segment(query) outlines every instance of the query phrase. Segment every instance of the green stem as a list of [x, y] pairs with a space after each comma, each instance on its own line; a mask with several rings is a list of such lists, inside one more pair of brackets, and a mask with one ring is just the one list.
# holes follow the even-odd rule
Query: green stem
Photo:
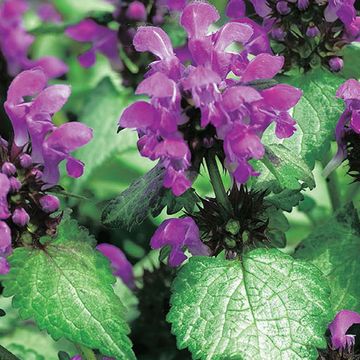
[[86, 347], [80, 344], [77, 344], [76, 346], [81, 354], [83, 360], [97, 360], [97, 359], [92, 349]]
[[206, 163], [208, 170], [211, 182], [217, 201], [229, 214], [233, 213], [231, 204], [223, 184], [221, 176], [216, 162], [216, 158], [213, 152], [209, 151], [206, 156]]
[[[334, 211], [341, 207], [341, 195], [340, 186], [337, 174], [335, 170], [327, 177], [326, 181], [328, 192], [333, 210]], [[322, 164], [324, 168], [330, 160], [330, 157], [328, 157], [322, 160]]]

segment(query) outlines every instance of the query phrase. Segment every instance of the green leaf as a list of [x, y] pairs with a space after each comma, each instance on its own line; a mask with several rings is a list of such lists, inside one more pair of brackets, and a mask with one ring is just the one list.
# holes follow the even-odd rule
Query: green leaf
[[284, 210], [284, 211], [291, 212], [293, 207], [297, 206], [298, 205], [300, 201], [302, 201], [304, 197], [302, 193], [297, 190], [292, 190], [286, 189], [278, 193], [272, 193], [267, 196], [266, 195], [266, 200], [275, 206], [276, 208]]
[[304, 184], [310, 188], [310, 189], [315, 187], [315, 182], [312, 173], [310, 169], [300, 156], [295, 153], [281, 144], [272, 144], [266, 146], [266, 154], [264, 159], [262, 160], [265, 165], [270, 171], [270, 172], [275, 178], [282, 189], [297, 190], [301, 190]]
[[232, 359], [280, 360], [299, 359], [314, 360], [318, 357], [316, 348], [326, 347], [326, 342], [323, 335], [331, 318], [328, 287], [320, 271], [311, 264], [297, 260], [276, 250], [257, 249], [244, 255], [242, 261], [230, 261], [217, 258], [193, 257], [182, 267], [172, 286], [171, 309], [168, 315], [168, 321], [172, 323], [172, 331], [177, 337], [177, 344], [180, 349], [188, 347], [193, 355], [193, 359], [205, 359], [209, 360]]
[[335, 98], [336, 91], [344, 79], [324, 69], [319, 68], [308, 73], [289, 78], [284, 77], [281, 79], [303, 90], [303, 95], [300, 101], [295, 107], [293, 111], [293, 116], [297, 123], [297, 130], [293, 136], [283, 141], [283, 144], [293, 152], [301, 156], [307, 165], [312, 169], [314, 168], [315, 160], [321, 160], [328, 151], [330, 146], [330, 142], [334, 137], [335, 131], [335, 127], [343, 109], [343, 102]]
[[105, 355], [127, 360], [135, 358], [131, 348], [131, 342], [127, 336], [129, 329], [124, 319], [125, 315], [125, 309], [121, 301], [115, 294], [112, 286], [116, 281], [110, 270], [109, 262], [102, 254], [93, 248], [94, 240], [85, 229], [79, 227], [76, 222], [66, 216], [58, 228], [58, 234], [54, 239], [48, 238], [43, 238], [44, 249], [22, 248], [17, 248], [9, 258], [11, 269], [3, 282], [4, 290], [4, 296], [13, 296], [13, 306], [19, 309], [19, 313], [22, 319], [34, 318], [40, 330], [46, 329], [55, 340], [64, 337], [73, 342], [82, 344], [87, 347], [97, 349]]
[[75, 181], [75, 192], [82, 188], [101, 165], [112, 158], [114, 154], [126, 153], [130, 149], [136, 147], [137, 137], [136, 133], [129, 130], [125, 130], [117, 135], [118, 120], [122, 110], [133, 98], [127, 90], [121, 94], [114, 86], [109, 78], [104, 78], [98, 85], [89, 95], [85, 104], [86, 104], [78, 120], [93, 129], [93, 138], [90, 143], [76, 152], [76, 156], [85, 163], [85, 171], [82, 177]]
[[336, 312], [343, 309], [348, 309], [360, 312], [360, 285], [359, 281], [360, 267], [359, 257], [360, 241], [360, 224], [357, 212], [352, 203], [350, 203], [338, 211], [335, 216], [322, 225], [317, 227], [303, 242], [297, 250], [295, 254], [297, 258], [309, 260], [321, 270], [328, 279], [331, 289], [331, 300], [333, 308]]
[[108, 203], [103, 212], [102, 217], [103, 224], [112, 228], [118, 228], [123, 226], [131, 230], [133, 227], [142, 223], [148, 215], [151, 210], [155, 212], [158, 208], [160, 200], [159, 198], [163, 188], [163, 179], [164, 173], [163, 169], [159, 164], [143, 176], [134, 181], [128, 188], [117, 197]]
[[11, 344], [13, 345], [8, 346], [8, 350], [15, 355], [20, 359], [29, 360], [45, 360], [45, 358], [41, 355], [40, 355], [35, 351], [31, 349], [28, 349], [21, 345], [15, 344]]

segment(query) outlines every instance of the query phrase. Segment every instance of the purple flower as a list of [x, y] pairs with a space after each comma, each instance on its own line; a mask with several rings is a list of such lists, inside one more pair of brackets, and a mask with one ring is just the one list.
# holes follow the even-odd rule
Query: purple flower
[[[70, 94], [70, 87], [65, 85], [54, 85], [46, 87], [47, 79], [45, 73], [40, 69], [33, 69], [21, 73], [14, 79], [9, 88], [8, 92], [8, 96], [4, 106], [7, 113], [12, 123], [14, 131], [14, 142], [18, 147], [22, 147], [30, 142], [32, 150], [31, 156], [33, 162], [44, 164], [44, 174], [43, 179], [47, 184], [52, 185], [57, 183], [60, 175], [58, 168], [60, 162], [67, 159], [67, 171], [70, 177], [78, 177], [82, 175], [83, 171], [83, 163], [70, 156], [71, 152], [91, 141], [93, 131], [83, 124], [74, 122], [64, 124], [57, 128], [52, 122], [52, 118], [53, 114], [60, 110], [66, 102]], [[24, 97], [34, 97], [31, 101], [24, 102]]]
[[92, 47], [87, 51], [79, 56], [79, 61], [82, 66], [87, 68], [93, 66], [96, 61], [96, 53], [99, 52], [108, 58], [115, 69], [120, 70], [123, 66], [119, 56], [119, 51], [117, 41], [117, 32], [104, 26], [98, 24], [94, 21], [90, 19], [86, 19], [77, 24], [69, 27], [65, 31], [66, 35], [75, 40], [81, 42], [88, 42], [92, 43]]
[[60, 206], [60, 202], [58, 198], [56, 196], [50, 195], [45, 195], [41, 197], [39, 201], [41, 207], [44, 212], [50, 214], [58, 210]]
[[[238, 182], [245, 183], [250, 175], [257, 175], [247, 162], [254, 158], [259, 160], [264, 154], [261, 138], [264, 131], [272, 122], [276, 122], [276, 134], [279, 138], [290, 137], [294, 131], [294, 121], [288, 113], [289, 109], [295, 105], [301, 96], [301, 91], [286, 85], [278, 85], [266, 90], [257, 91], [250, 84], [254, 81], [271, 79], [281, 70], [284, 63], [283, 57], [271, 55], [268, 39], [259, 26], [247, 19], [240, 19], [226, 23], [216, 32], [209, 34], [207, 29], [220, 17], [214, 7], [204, 2], [196, 2], [186, 5], [179, 21], [188, 33], [188, 48], [191, 65], [184, 65], [175, 54], [168, 36], [162, 29], [150, 26], [140, 27], [134, 38], [134, 46], [139, 52], [150, 51], [158, 58], [152, 64], [144, 80], [139, 85], [135, 93], [149, 95], [151, 102], [139, 101], [131, 105], [123, 112], [119, 123], [121, 127], [135, 128], [139, 136], [138, 147], [141, 155], [161, 162], [165, 169], [164, 186], [172, 189], [174, 195], [180, 195], [190, 187], [206, 149], [217, 144], [222, 147], [228, 169]], [[229, 45], [237, 42], [243, 45], [243, 50], [239, 52], [228, 52]], [[236, 139], [232, 138], [234, 129], [240, 129]], [[228, 76], [231, 72], [238, 77], [230, 80]]]
[[[286, 66], [288, 71], [292, 65], [299, 65], [307, 71], [319, 63], [319, 52], [322, 65], [328, 66], [332, 70], [338, 68], [338, 64], [329, 64], [329, 53], [335, 54], [344, 46], [354, 41], [360, 41], [360, 17], [356, 15], [356, 10], [354, 4], [355, 0], [330, 0], [325, 2], [304, 0], [280, 0], [275, 1], [255, 0], [250, 0], [256, 12], [263, 20], [263, 26], [274, 39], [281, 42], [286, 42], [286, 48], [278, 51], [287, 57]], [[245, 9], [243, 0], [229, 0], [227, 14], [234, 17], [236, 13], [241, 14], [241, 9]], [[314, 49], [314, 45], [321, 49], [326, 48], [328, 53], [323, 53], [320, 51], [313, 51], [309, 52], [308, 49]], [[305, 17], [299, 15], [299, 10], [307, 12]], [[299, 33], [295, 35], [292, 28], [297, 28]], [[317, 37], [316, 44], [311, 38]], [[325, 8], [324, 3], [328, 3]]]
[[5, 256], [11, 253], [11, 231], [7, 224], [3, 221], [0, 221], [0, 254], [1, 256]]
[[38, 14], [41, 20], [46, 22], [61, 23], [62, 19], [61, 15], [60, 14], [56, 9], [53, 4], [49, 3], [43, 3], [45, 4], [40, 4], [38, 8]]
[[7, 260], [5, 259], [7, 258], [0, 257], [0, 275], [6, 275], [10, 270], [9, 264]]
[[124, 253], [117, 247], [113, 245], [104, 243], [98, 245], [97, 248], [100, 252], [110, 260], [114, 275], [119, 277], [130, 289], [135, 289], [135, 284], [133, 270], [131, 263], [127, 259]]
[[14, 76], [24, 69], [29, 69], [37, 66], [42, 68], [48, 77], [51, 78], [60, 76], [67, 72], [68, 68], [62, 61], [54, 57], [49, 56], [34, 60], [28, 58], [28, 54], [29, 48], [34, 41], [34, 37], [26, 32], [23, 26], [22, 18], [28, 7], [26, 0], [5, 0], [0, 6], [0, 48], [7, 62], [9, 75]]
[[17, 225], [21, 227], [23, 227], [29, 223], [30, 219], [30, 217], [26, 210], [22, 208], [18, 208], [14, 210], [12, 217], [12, 221]]
[[341, 71], [344, 65], [343, 59], [339, 57], [334, 57], [330, 59], [329, 62], [330, 69], [335, 72]]
[[147, 17], [147, 11], [144, 4], [142, 2], [138, 1], [132, 1], [129, 5], [126, 11], [126, 15], [129, 19], [137, 21], [145, 21]]
[[360, 314], [353, 311], [347, 310], [342, 310], [338, 312], [331, 324], [330, 323], [329, 328], [331, 335], [331, 345], [333, 349], [350, 350], [354, 346], [355, 342], [355, 335], [346, 334], [350, 327], [354, 324], [360, 324]]
[[306, 31], [306, 35], [311, 38], [313, 38], [319, 35], [320, 33], [320, 31], [317, 26], [313, 25], [314, 26], [309, 26]]
[[349, 79], [342, 84], [337, 90], [336, 97], [345, 101], [346, 107], [337, 124], [335, 131], [335, 136], [338, 148], [337, 152], [333, 159], [329, 163], [324, 170], [323, 174], [326, 177], [344, 161], [347, 155], [347, 144], [345, 140], [346, 134], [353, 130], [356, 134], [360, 134], [360, 82], [354, 79]]
[[184, 252], [185, 248], [193, 255], [199, 255], [208, 256], [210, 252], [209, 248], [201, 242], [200, 237], [199, 230], [193, 219], [188, 217], [177, 219], [177, 218], [165, 220], [159, 227], [154, 234], [151, 240], [151, 247], [154, 249], [159, 249], [166, 246], [170, 246], [171, 248], [170, 254], [168, 260], [169, 266], [176, 267], [182, 264], [187, 258]]
[[11, 186], [10, 182], [8, 178], [5, 174], [0, 173], [0, 220], [2, 220], [7, 219], [10, 215], [9, 209], [8, 208], [8, 204], [7, 197], [10, 190], [10, 186]]

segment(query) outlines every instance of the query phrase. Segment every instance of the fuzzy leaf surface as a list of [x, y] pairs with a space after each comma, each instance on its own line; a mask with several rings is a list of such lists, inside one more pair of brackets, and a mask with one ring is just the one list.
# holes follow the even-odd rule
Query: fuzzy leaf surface
[[241, 360], [253, 359], [262, 360], [296, 360], [300, 359], [315, 360], [318, 354], [316, 348], [326, 347], [326, 343], [323, 335], [331, 316], [328, 287], [320, 271], [311, 264], [293, 259], [277, 250], [257, 249], [244, 255], [242, 262], [203, 257], [193, 257], [180, 271], [172, 286], [171, 309], [168, 315], [168, 320], [172, 325], [172, 331], [177, 337], [177, 344], [180, 349], [188, 347], [195, 359], [218, 360], [222, 359]]
[[55, 340], [64, 337], [73, 342], [82, 344], [90, 348], [98, 349], [105, 355], [127, 360], [136, 358], [131, 349], [131, 342], [127, 336], [129, 329], [124, 319], [125, 308], [120, 300], [115, 294], [112, 286], [116, 280], [111, 272], [108, 260], [99, 252], [93, 248], [94, 239], [89, 235], [87, 231], [79, 227], [75, 221], [65, 218], [58, 228], [58, 235], [54, 238], [45, 243], [45, 249], [16, 248], [10, 258], [11, 269], [4, 282], [4, 296], [13, 296], [13, 306], [19, 309], [19, 313], [22, 319], [33, 318], [40, 329], [46, 329]]
[[360, 285], [359, 281], [360, 265], [359, 259], [360, 239], [360, 224], [358, 214], [352, 203], [350, 203], [338, 211], [336, 215], [324, 224], [318, 227], [304, 240], [295, 253], [296, 258], [309, 260], [321, 270], [328, 279], [331, 290], [331, 300], [334, 311], [339, 311], [343, 309], [348, 309], [360, 312]]

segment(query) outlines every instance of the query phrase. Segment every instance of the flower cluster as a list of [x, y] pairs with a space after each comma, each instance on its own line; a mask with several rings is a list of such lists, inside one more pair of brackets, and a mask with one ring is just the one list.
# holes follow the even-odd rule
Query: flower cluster
[[[263, 20], [263, 24], [276, 42], [274, 46], [275, 50], [286, 57], [286, 70], [294, 66], [299, 66], [306, 70], [324, 64], [333, 71], [340, 71], [343, 66], [343, 60], [339, 56], [339, 52], [343, 46], [359, 39], [360, 33], [360, 17], [356, 17], [356, 10], [354, 6], [354, 0], [339, 1], [335, 0], [324, 1], [316, 0], [312, 1], [306, 0], [250, 0], [258, 16]], [[236, 18], [244, 16], [246, 10], [244, 0], [230, 0], [227, 9], [227, 15], [232, 18]]]
[[[169, 14], [174, 11], [179, 11], [185, 6], [186, 0], [158, 0], [154, 1], [144, 0], [129, 0], [118, 2], [119, 1], [108, 0], [115, 5], [115, 10], [112, 16], [102, 19], [86, 19], [75, 25], [70, 26], [66, 31], [66, 35], [75, 40], [81, 42], [91, 43], [92, 45], [90, 49], [79, 56], [79, 62], [84, 67], [89, 67], [93, 66], [96, 60], [96, 53], [99, 52], [108, 58], [113, 68], [121, 73], [123, 82], [125, 86], [135, 87], [145, 72], [149, 60], [149, 56], [142, 56], [133, 48], [133, 38], [137, 28], [141, 25], [147, 24], [162, 25]], [[112, 21], [118, 23], [118, 30], [109, 27], [108, 23]]]
[[41, 246], [39, 241], [42, 236], [53, 234], [61, 217], [51, 216], [58, 209], [60, 204], [58, 198], [46, 192], [57, 184], [60, 176], [59, 165], [65, 159], [67, 163], [66, 167], [69, 176], [78, 177], [82, 175], [84, 166], [82, 162], [72, 157], [70, 153], [89, 142], [92, 137], [92, 130], [80, 123], [67, 123], [57, 127], [52, 123], [52, 115], [62, 108], [70, 94], [70, 88], [65, 85], [54, 85], [46, 87], [48, 79], [41, 68], [23, 71], [14, 79], [9, 88], [5, 109], [12, 123], [14, 134], [13, 144], [0, 138], [0, 251], [1, 261], [0, 272], [5, 273], [9, 270], [5, 257], [10, 254], [13, 245], [17, 246], [24, 245]]
[[28, 54], [29, 48], [34, 41], [34, 37], [26, 32], [22, 20], [24, 13], [28, 10], [28, 6], [26, 0], [5, 0], [0, 5], [0, 49], [6, 60], [9, 74], [14, 76], [23, 70], [35, 67], [41, 67], [46, 74], [48, 78], [53, 78], [61, 76], [67, 72], [68, 68], [62, 61], [54, 57], [48, 56], [35, 60], [29, 59]]
[[[134, 47], [141, 52], [149, 51], [159, 59], [150, 64], [150, 69], [136, 90], [136, 94], [146, 94], [151, 98], [151, 102], [139, 101], [131, 105], [123, 112], [119, 123], [120, 127], [135, 128], [139, 135], [138, 147], [141, 155], [153, 160], [159, 159], [165, 169], [164, 186], [171, 189], [175, 195], [181, 195], [191, 186], [194, 173], [198, 173], [203, 157], [210, 151], [215, 151], [238, 184], [245, 183], [251, 175], [259, 175], [248, 162], [252, 159], [261, 159], [266, 151], [261, 141], [262, 134], [271, 123], [275, 123], [277, 137], [284, 138], [291, 136], [295, 130], [295, 122], [288, 112], [298, 101], [302, 91], [289, 85], [279, 84], [262, 89], [254, 86], [272, 79], [282, 68], [284, 61], [283, 57], [268, 53], [268, 43], [260, 29], [247, 20], [229, 22], [214, 33], [208, 34], [209, 27], [219, 19], [219, 14], [212, 5], [201, 2], [194, 2], [185, 6], [180, 22], [188, 34], [188, 46], [192, 60], [190, 65], [184, 65], [174, 53], [169, 37], [162, 29], [150, 26], [140, 27], [134, 38]], [[243, 50], [232, 53], [226, 50], [235, 43], [241, 43]]]
[[335, 132], [335, 135], [338, 147], [337, 153], [324, 170], [324, 176], [327, 176], [346, 159], [349, 161], [349, 174], [360, 181], [359, 153], [360, 123], [360, 82], [354, 79], [349, 79], [338, 88], [336, 95], [338, 98], [344, 100], [346, 107], [337, 124]]

